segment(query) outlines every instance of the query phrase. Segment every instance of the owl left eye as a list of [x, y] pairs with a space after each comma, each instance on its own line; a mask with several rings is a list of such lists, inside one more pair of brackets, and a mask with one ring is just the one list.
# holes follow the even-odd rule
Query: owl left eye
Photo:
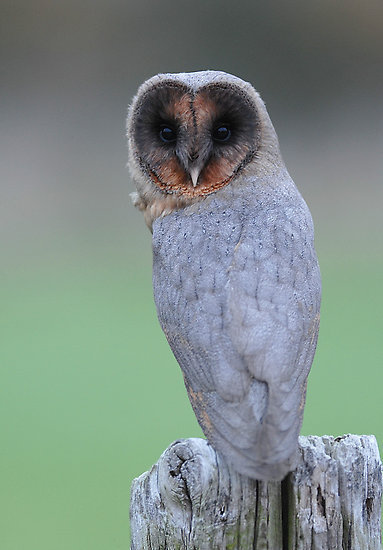
[[229, 126], [225, 124], [222, 124], [218, 126], [213, 130], [212, 135], [213, 140], [217, 141], [218, 142], [225, 142], [229, 140], [231, 136], [231, 131]]
[[177, 135], [174, 129], [169, 126], [163, 125], [165, 126], [161, 126], [159, 134], [162, 141], [166, 143], [171, 143], [176, 141], [177, 137]]

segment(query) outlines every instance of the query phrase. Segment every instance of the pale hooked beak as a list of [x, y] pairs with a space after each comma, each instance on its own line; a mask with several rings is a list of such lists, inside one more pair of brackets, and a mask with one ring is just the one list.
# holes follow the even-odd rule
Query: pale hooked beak
[[196, 187], [201, 170], [199, 167], [195, 166], [189, 169], [189, 173], [193, 184], [193, 187]]

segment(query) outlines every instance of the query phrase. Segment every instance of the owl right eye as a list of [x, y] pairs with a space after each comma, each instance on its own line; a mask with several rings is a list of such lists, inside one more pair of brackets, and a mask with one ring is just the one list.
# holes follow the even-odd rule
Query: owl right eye
[[175, 131], [172, 127], [166, 125], [162, 125], [160, 129], [159, 136], [160, 134], [160, 139], [165, 143], [171, 143], [176, 141], [177, 137], [177, 135]]

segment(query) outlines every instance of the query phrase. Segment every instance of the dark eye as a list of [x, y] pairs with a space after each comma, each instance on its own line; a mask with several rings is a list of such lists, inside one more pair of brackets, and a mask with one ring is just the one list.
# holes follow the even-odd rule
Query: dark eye
[[164, 126], [161, 126], [159, 134], [162, 141], [166, 143], [171, 143], [176, 141], [177, 137], [177, 135], [175, 131], [172, 127], [166, 125], [162, 125]]
[[220, 142], [225, 142], [229, 140], [231, 136], [231, 131], [229, 126], [225, 124], [221, 124], [214, 129], [212, 133], [213, 140]]

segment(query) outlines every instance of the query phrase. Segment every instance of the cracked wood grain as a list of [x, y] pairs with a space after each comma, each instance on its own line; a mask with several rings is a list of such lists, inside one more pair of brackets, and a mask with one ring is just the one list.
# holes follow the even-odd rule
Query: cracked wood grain
[[337, 438], [326, 436], [299, 437], [299, 465], [282, 483], [258, 481], [241, 476], [228, 465], [204, 439], [179, 440], [169, 446], [152, 469], [133, 481], [131, 497], [131, 525], [132, 537], [131, 550], [262, 550], [379, 550], [381, 546], [380, 522], [382, 487], [382, 471], [378, 448], [374, 436], [347, 435]]

